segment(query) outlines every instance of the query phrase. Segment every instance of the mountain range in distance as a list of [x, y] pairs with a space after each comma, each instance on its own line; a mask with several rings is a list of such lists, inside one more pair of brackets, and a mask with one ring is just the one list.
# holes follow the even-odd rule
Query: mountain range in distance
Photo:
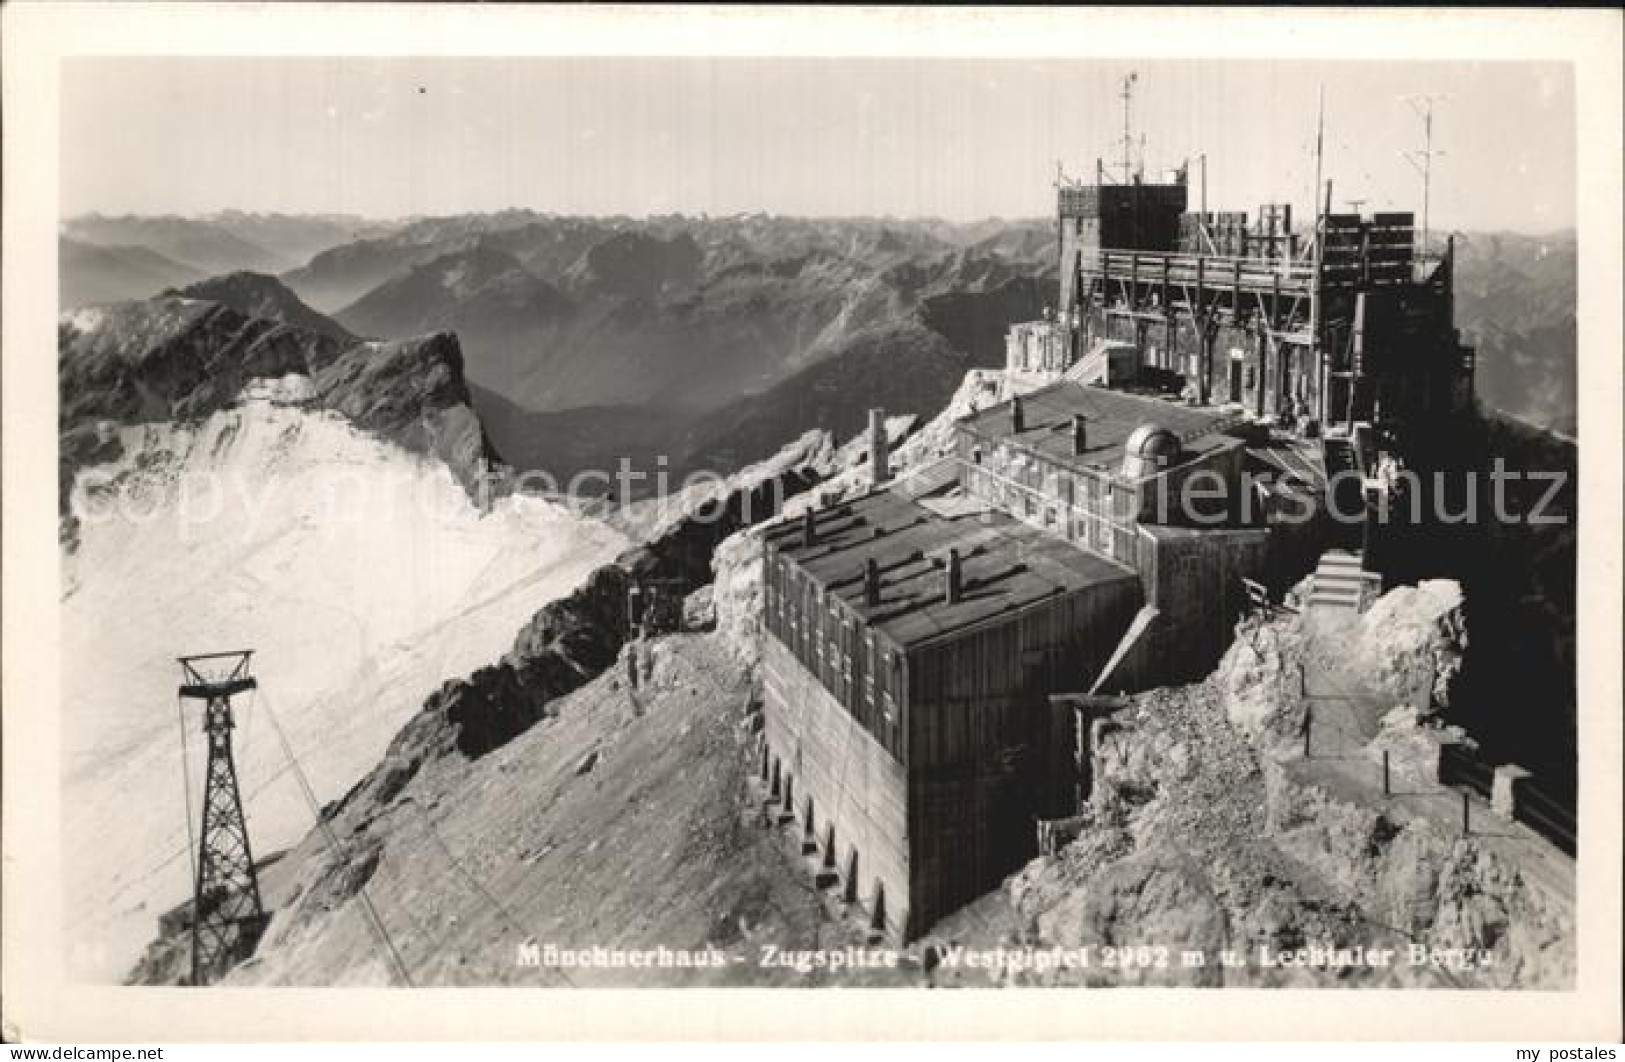
[[[807, 426], [854, 431], [870, 406], [933, 414], [966, 368], [1000, 364], [1008, 324], [1037, 317], [1054, 296], [1054, 222], [1046, 220], [812, 219], [750, 215], [721, 218], [561, 217], [514, 211], [380, 222], [345, 216], [298, 216], [228, 212], [197, 218], [75, 218], [62, 226], [60, 286], [63, 307], [186, 292], [329, 335], [397, 340], [446, 330], [460, 339], [470, 392], [497, 452], [519, 468], [540, 467], [561, 478], [584, 468], [614, 468], [619, 456], [724, 472], [762, 456]], [[1458, 325], [1479, 348], [1478, 388], [1486, 403], [1538, 425], [1573, 434], [1576, 402], [1575, 239], [1559, 236], [1472, 235], [1458, 242]]]

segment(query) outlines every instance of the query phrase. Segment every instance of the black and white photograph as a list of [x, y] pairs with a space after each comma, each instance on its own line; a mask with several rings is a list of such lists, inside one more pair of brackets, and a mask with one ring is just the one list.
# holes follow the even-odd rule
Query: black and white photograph
[[[176, 1007], [226, 989], [534, 989], [631, 989], [625, 1009], [684, 989], [958, 990], [931, 1003], [1028, 989], [1111, 1008], [1147, 989], [1308, 991], [1328, 1011], [1375, 988], [1413, 999], [1562, 999], [1619, 972], [1619, 473], [1583, 490], [1581, 453], [1619, 459], [1618, 331], [1588, 346], [1588, 312], [1618, 324], [1618, 127], [1602, 136], [1608, 172], [1586, 173], [1588, 85], [1576, 60], [1507, 42], [1475, 59], [1471, 20], [1452, 48], [1301, 55], [1284, 35], [1264, 56], [1220, 19], [1205, 50], [1170, 55], [1145, 23], [1124, 39], [1118, 13], [1026, 12], [1061, 33], [1033, 52], [928, 45], [927, 11], [849, 12], [858, 26], [919, 19], [917, 50], [706, 46], [703, 29], [790, 13], [762, 8], [665, 13], [692, 32], [627, 47], [541, 47], [558, 8], [512, 11], [493, 52], [397, 52], [336, 31], [283, 51], [230, 35], [206, 48], [65, 48], [57, 61], [40, 256], [6, 255], [7, 290], [27, 270], [42, 327], [5, 344], [7, 539], [27, 464], [38, 596], [6, 587], [7, 832], [23, 788], [50, 789], [50, 912], [32, 920], [69, 988], [181, 990]], [[49, 388], [32, 443], [12, 433], [24, 360]], [[13, 768], [24, 700], [51, 738]], [[951, 25], [999, 39], [992, 9], [964, 9]], [[1370, 17], [1375, 38], [1421, 25], [1391, 11]], [[1572, 29], [1618, 40], [1619, 18], [1578, 18]], [[1614, 890], [1595, 923], [1581, 871]], [[1311, 43], [1362, 24], [1319, 13]], [[1131, 46], [1088, 44], [1092, 17]]]

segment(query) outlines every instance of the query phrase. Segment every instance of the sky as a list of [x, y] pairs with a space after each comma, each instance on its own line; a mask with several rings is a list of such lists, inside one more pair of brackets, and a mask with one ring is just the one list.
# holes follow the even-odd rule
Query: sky
[[[1572, 70], [1564, 63], [1324, 61], [686, 58], [96, 58], [64, 61], [60, 121], [60, 214], [195, 214], [227, 209], [397, 217], [526, 208], [559, 214], [766, 213], [823, 216], [1035, 217], [1050, 214], [1058, 162], [1069, 176], [1092, 176], [1097, 156], [1122, 167], [1122, 77], [1136, 74], [1130, 121], [1150, 174], [1206, 153], [1208, 209], [1255, 210], [1261, 202], [1287, 201], [1306, 211], [1314, 184], [1317, 95], [1325, 93], [1324, 175], [1332, 180], [1334, 209], [1421, 209], [1422, 181], [1404, 152], [1423, 148], [1423, 128], [1412, 95], [1435, 94], [1432, 228], [1547, 232], [1575, 224], [1575, 115]], [[1192, 164], [1193, 209], [1202, 168]]]

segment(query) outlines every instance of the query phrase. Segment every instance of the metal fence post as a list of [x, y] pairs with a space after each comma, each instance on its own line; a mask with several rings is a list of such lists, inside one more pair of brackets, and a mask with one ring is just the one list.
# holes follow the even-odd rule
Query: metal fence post
[[1382, 789], [1384, 797], [1391, 796], [1390, 779], [1390, 754], [1388, 750], [1383, 750], [1382, 757]]
[[1470, 811], [1469, 794], [1464, 789], [1461, 793], [1462, 803], [1462, 832], [1465, 836], [1470, 833]]
[[1304, 729], [1303, 758], [1307, 759], [1311, 757], [1312, 707], [1306, 707]]

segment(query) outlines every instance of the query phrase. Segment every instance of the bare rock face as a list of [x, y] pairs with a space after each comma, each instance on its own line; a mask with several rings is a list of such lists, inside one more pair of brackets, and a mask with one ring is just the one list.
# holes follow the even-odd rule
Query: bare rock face
[[1437, 908], [1430, 937], [1438, 946], [1486, 951], [1497, 958], [1495, 981], [1499, 986], [1557, 986], [1574, 983], [1575, 971], [1575, 922], [1568, 906], [1543, 890], [1527, 887], [1518, 869], [1475, 846], [1458, 845], [1442, 865], [1437, 890]]
[[457, 337], [447, 333], [388, 343], [359, 343], [339, 332], [313, 330], [266, 317], [251, 316], [223, 304], [178, 296], [167, 297], [88, 308], [63, 315], [59, 322], [59, 431], [63, 439], [60, 476], [67, 488], [81, 466], [104, 459], [105, 453], [90, 442], [105, 435], [104, 425], [199, 419], [236, 404], [254, 381], [302, 377], [311, 381], [311, 404], [341, 413], [360, 428], [414, 452], [440, 457], [470, 494], [476, 492], [482, 462], [496, 459], [470, 404]]
[[1361, 617], [1350, 666], [1368, 675], [1370, 684], [1386, 693], [1391, 704], [1448, 707], [1453, 683], [1461, 669], [1467, 645], [1461, 585], [1452, 580], [1426, 580], [1416, 586], [1401, 586], [1387, 592]]
[[[1466, 740], [1459, 730], [1438, 725], [1437, 704], [1448, 693], [1465, 641], [1460, 590], [1451, 582], [1391, 590], [1352, 631], [1353, 672], [1372, 669], [1357, 694], [1384, 710], [1376, 738], [1315, 761], [1302, 761], [1305, 664], [1312, 673], [1323, 650], [1292, 614], [1245, 621], [1221, 666], [1202, 684], [1146, 692], [1093, 728], [1091, 800], [1077, 819], [1077, 839], [1008, 880], [1006, 891], [1034, 946], [1162, 947], [1170, 959], [1186, 951], [1206, 953], [1208, 962], [1183, 967], [1137, 964], [1040, 978], [1040, 982], [1335, 987], [1344, 985], [1563, 988], [1575, 978], [1574, 923], [1558, 854], [1533, 846], [1527, 851], [1461, 832], [1450, 819], [1384, 800], [1373, 763], [1387, 750], [1401, 791], [1436, 790], [1439, 744]], [[1391, 948], [1392, 962], [1314, 968], [1263, 961], [1273, 951]], [[1466, 966], [1410, 960], [1411, 948], [1469, 958]], [[1244, 961], [1214, 963], [1221, 950]]]
[[1459, 727], [1438, 725], [1431, 710], [1402, 705], [1394, 708], [1381, 718], [1379, 731], [1366, 745], [1363, 752], [1372, 763], [1380, 763], [1386, 754], [1393, 781], [1402, 786], [1432, 786], [1438, 783], [1441, 746], [1448, 743], [1472, 750], [1476, 743]]
[[1270, 623], [1249, 615], [1238, 624], [1234, 642], [1220, 663], [1215, 677], [1220, 686], [1229, 721], [1247, 732], [1256, 734], [1263, 731], [1274, 713], [1295, 702], [1301, 685], [1301, 634], [1296, 623]]
[[[1305, 692], [1310, 685], [1320, 692], [1334, 691], [1359, 703], [1358, 714], [1368, 736], [1376, 731], [1383, 715], [1396, 706], [1410, 706], [1424, 720], [1449, 705], [1453, 687], [1462, 668], [1468, 640], [1460, 585], [1452, 580], [1428, 580], [1416, 586], [1400, 586], [1381, 596], [1359, 619], [1330, 638], [1303, 616], [1284, 613], [1270, 620], [1248, 615], [1237, 624], [1234, 641], [1211, 677], [1221, 690], [1229, 721], [1267, 745], [1285, 747], [1301, 736]], [[1301, 588], [1288, 597], [1302, 599]]]
[[357, 344], [312, 375], [320, 404], [341, 413], [360, 426], [415, 452], [429, 454], [445, 462], [463, 487], [474, 494], [478, 486], [481, 462], [496, 457], [472, 408], [463, 369], [463, 355], [456, 336], [440, 332], [419, 339]]
[[719, 546], [714, 559], [713, 605], [718, 629], [735, 655], [745, 664], [753, 664], [759, 659], [761, 630], [760, 619], [762, 596], [761, 536], [748, 532], [741, 532], [731, 537]]
[[1381, 811], [1335, 799], [1320, 788], [1293, 786], [1283, 771], [1266, 771], [1267, 829], [1277, 848], [1301, 864], [1314, 867], [1319, 881], [1328, 886], [1342, 903], [1359, 903], [1372, 871], [1372, 858], [1401, 832]]
[[274, 276], [248, 271], [239, 271], [196, 282], [178, 290], [165, 291], [165, 295], [216, 303], [231, 308], [248, 317], [272, 320], [348, 342], [356, 338], [337, 322], [306, 305], [295, 293]]
[[685, 630], [695, 631], [708, 630], [716, 626], [716, 613], [713, 586], [708, 585], [693, 592], [685, 599], [683, 609], [683, 626]]
[[1068, 894], [1064, 901], [1038, 918], [1040, 936], [1063, 947], [1091, 946], [1099, 954], [1107, 954], [1106, 948], [1124, 959], [1119, 983], [1142, 985], [1218, 985], [1218, 966], [1195, 973], [1181, 967], [1175, 956], [1192, 949], [1215, 955], [1227, 942], [1226, 918], [1204, 874], [1184, 854], [1165, 846], [1154, 846], [1111, 864], [1082, 891]]

